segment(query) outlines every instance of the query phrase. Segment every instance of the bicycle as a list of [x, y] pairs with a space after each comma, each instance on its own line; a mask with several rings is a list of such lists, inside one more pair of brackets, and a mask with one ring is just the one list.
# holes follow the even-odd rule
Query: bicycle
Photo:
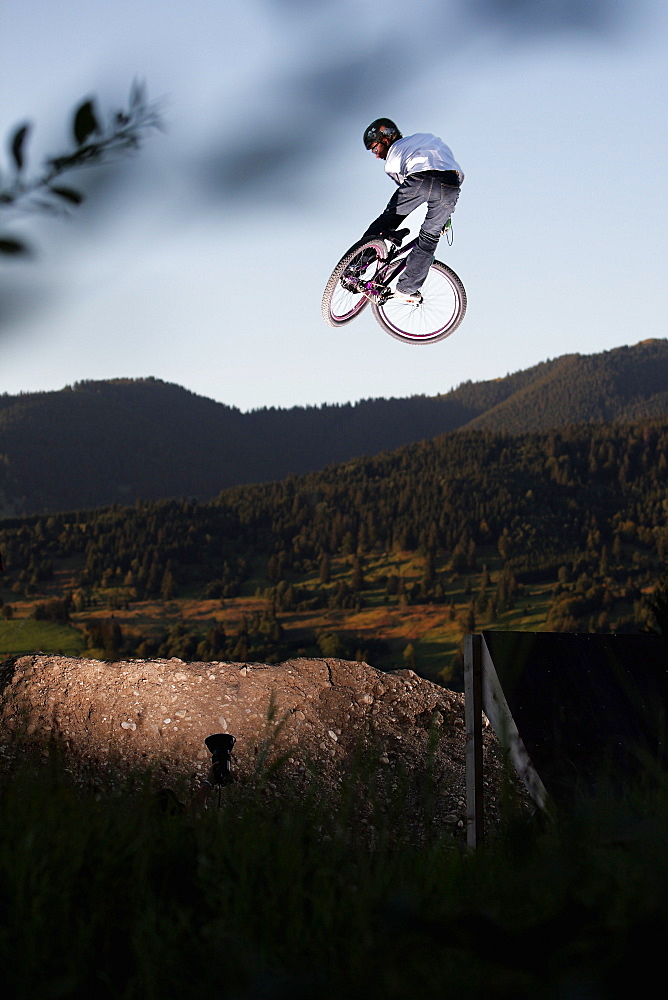
[[417, 238], [402, 246], [403, 240], [409, 233], [408, 228], [354, 246], [344, 255], [334, 269], [326, 285], [322, 301], [322, 312], [325, 322], [336, 328], [353, 321], [370, 302], [375, 319], [386, 332], [403, 343], [420, 344], [434, 343], [446, 338], [460, 325], [466, 312], [467, 298], [463, 283], [456, 273], [444, 263], [434, 260], [421, 290], [422, 300], [419, 304], [405, 304], [393, 298], [396, 281], [405, 267], [407, 254], [416, 246]]

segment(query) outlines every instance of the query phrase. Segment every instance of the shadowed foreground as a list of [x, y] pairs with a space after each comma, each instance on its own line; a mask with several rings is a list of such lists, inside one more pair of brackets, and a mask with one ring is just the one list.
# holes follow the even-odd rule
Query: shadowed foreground
[[[461, 698], [403, 671], [392, 676], [346, 661], [291, 661], [280, 666], [139, 661], [112, 664], [35, 655], [4, 662], [0, 786], [0, 964], [11, 997], [144, 1000], [213, 996], [229, 1000], [362, 997], [369, 998], [604, 998], [643, 995], [662, 960], [655, 943], [668, 929], [668, 783], [654, 775], [653, 791], [624, 798], [599, 790], [598, 799], [576, 803], [567, 817], [533, 815], [499, 766], [490, 772], [489, 802], [500, 804], [488, 846], [472, 855], [464, 849], [461, 823], [464, 738]], [[186, 804], [206, 759], [202, 735], [226, 727], [238, 734], [237, 780], [197, 816]], [[488, 757], [495, 759], [493, 736], [488, 733]]]
[[[186, 799], [207, 774], [210, 758], [203, 741], [210, 733], [228, 732], [236, 736], [235, 771], [238, 783], [256, 788], [259, 774], [269, 769], [262, 782], [263, 795], [280, 798], [289, 790], [305, 794], [314, 782], [334, 796], [340, 793], [352, 772], [362, 766], [388, 798], [402, 787], [407, 797], [407, 816], [415, 840], [422, 838], [425, 824], [424, 797], [428, 788], [433, 822], [464, 843], [466, 818], [465, 765], [465, 730], [463, 696], [432, 683], [405, 669], [386, 674], [367, 664], [335, 659], [295, 659], [276, 665], [234, 663], [185, 663], [178, 659], [105, 662], [52, 655], [32, 655], [6, 661], [2, 669], [1, 711], [8, 747], [57, 745], [83, 787], [118, 788], [127, 774], [151, 768], [153, 784], [178, 790]], [[491, 825], [497, 822], [503, 785], [503, 768], [495, 735], [487, 728], [485, 742], [488, 783], [486, 807]]]
[[[0, 960], [6, 989], [11, 997], [152, 998], [188, 997], [249, 998], [472, 998], [623, 997], [644, 995], [661, 959], [655, 947], [668, 925], [668, 870], [664, 845], [668, 827], [668, 796], [664, 792], [644, 801], [583, 803], [570, 820], [541, 826], [525, 812], [504, 811], [505, 821], [486, 850], [468, 856], [447, 833], [429, 823], [421, 846], [412, 841], [405, 791], [399, 784], [388, 798], [361, 764], [337, 793], [314, 779], [306, 793], [286, 788], [278, 798], [261, 792], [271, 773], [259, 771], [255, 785], [239, 783], [224, 790], [221, 809], [211, 808], [198, 818], [148, 789], [151, 777], [139, 774], [114, 790], [83, 789], [59, 752], [41, 751], [0, 772]], [[430, 790], [425, 786], [422, 809], [429, 822]]]

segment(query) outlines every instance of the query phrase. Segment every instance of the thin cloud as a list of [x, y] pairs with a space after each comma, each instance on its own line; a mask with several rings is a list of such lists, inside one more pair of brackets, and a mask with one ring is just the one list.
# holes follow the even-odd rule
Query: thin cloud
[[617, 32], [631, 19], [635, 19], [643, 5], [641, 0], [579, 0], [460, 0], [461, 7], [465, 8], [472, 22], [477, 22], [505, 31], [518, 31], [530, 35], [569, 31], [605, 37]]

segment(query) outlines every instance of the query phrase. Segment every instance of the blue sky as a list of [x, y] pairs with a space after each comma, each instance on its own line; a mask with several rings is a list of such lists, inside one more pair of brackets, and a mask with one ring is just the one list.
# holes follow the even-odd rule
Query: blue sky
[[[72, 108], [84, 97], [95, 94], [101, 113], [123, 105], [134, 77], [145, 80], [150, 97], [164, 99], [165, 133], [151, 134], [139, 155], [120, 164], [103, 186], [88, 174], [89, 199], [69, 220], [18, 217], [2, 226], [30, 237], [39, 252], [31, 262], [0, 261], [0, 392], [56, 389], [82, 379], [154, 376], [243, 409], [446, 392], [463, 381], [498, 377], [568, 352], [590, 353], [665, 335], [668, 215], [663, 180], [668, 153], [665, 123], [668, 15], [661, 0], [388, 0], [379, 5], [363, 0], [215, 0], [0, 0], [0, 135], [3, 141], [20, 121], [32, 120], [31, 163], [65, 147]], [[454, 220], [454, 245], [437, 253], [460, 273], [469, 294], [468, 317], [452, 337], [440, 344], [416, 347], [395, 342], [367, 315], [338, 331], [321, 323], [320, 297], [331, 268], [388, 201], [394, 186], [360, 140], [365, 125], [379, 115], [393, 116], [404, 132], [434, 131], [449, 143], [467, 176]]]

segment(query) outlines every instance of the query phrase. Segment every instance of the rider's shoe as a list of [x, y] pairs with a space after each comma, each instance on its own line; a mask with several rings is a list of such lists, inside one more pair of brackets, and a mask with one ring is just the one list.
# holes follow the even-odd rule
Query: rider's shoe
[[393, 293], [392, 299], [402, 304], [419, 305], [422, 303], [423, 299], [420, 291], [412, 293], [404, 293], [397, 290]]

